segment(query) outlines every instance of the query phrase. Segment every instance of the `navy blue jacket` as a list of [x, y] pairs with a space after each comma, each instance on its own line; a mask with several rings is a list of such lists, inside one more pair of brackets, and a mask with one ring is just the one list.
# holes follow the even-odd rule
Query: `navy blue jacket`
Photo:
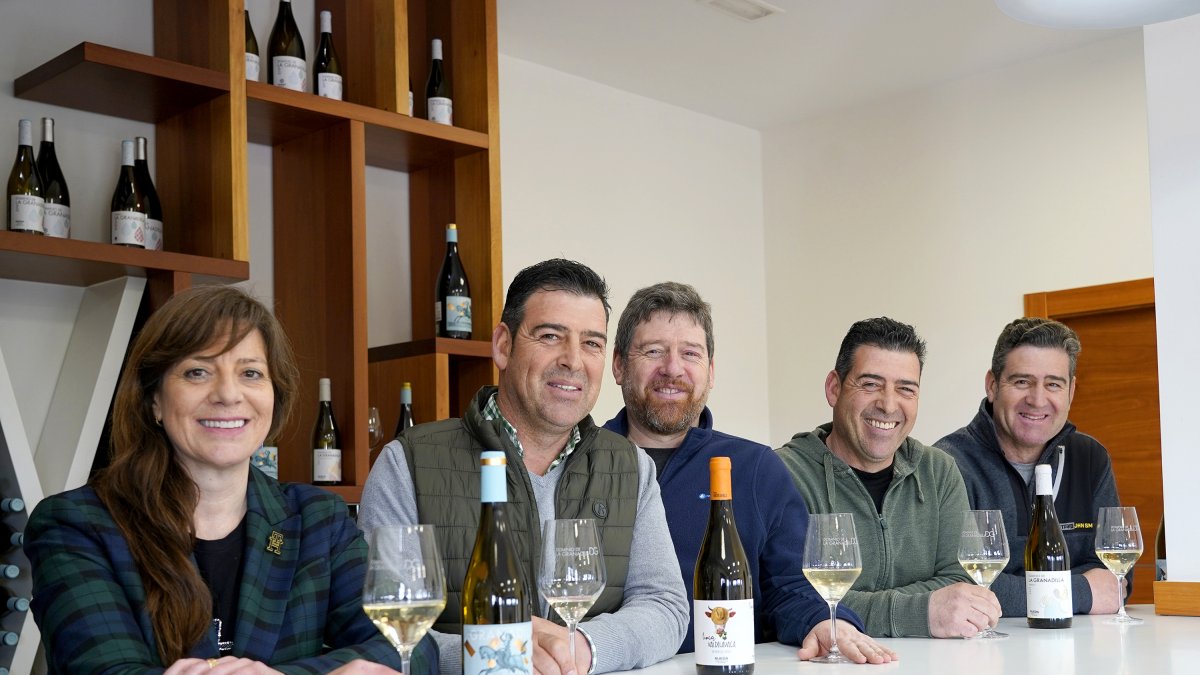
[[[807, 507], [779, 457], [767, 446], [713, 430], [711, 413], [706, 406], [696, 427], [689, 430], [682, 445], [674, 451], [657, 478], [690, 607], [692, 603], [694, 568], [709, 519], [709, 458], [728, 455], [732, 464], [731, 479], [737, 529], [751, 569], [756, 618], [756, 643], [776, 641], [798, 646], [816, 624], [829, 618], [828, 606], [802, 574], [802, 557], [809, 516]], [[627, 411], [623, 409], [603, 427], [625, 436], [628, 432]], [[693, 618], [679, 653], [694, 652]], [[837, 616], [863, 629], [862, 623], [852, 611], [839, 607]]]

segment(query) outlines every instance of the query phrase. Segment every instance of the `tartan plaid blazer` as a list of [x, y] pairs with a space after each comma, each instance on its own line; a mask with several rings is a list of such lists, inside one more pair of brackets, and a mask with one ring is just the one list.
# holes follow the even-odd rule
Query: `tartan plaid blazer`
[[[398, 654], [362, 611], [361, 600], [367, 553], [365, 541], [349, 517], [341, 498], [306, 484], [281, 484], [251, 467], [247, 499], [246, 544], [233, 654], [265, 663], [285, 673], [326, 673], [357, 657], [400, 668]], [[93, 489], [86, 486], [42, 500], [29, 517], [24, 548], [32, 564], [33, 590], [31, 609], [41, 631], [50, 673], [88, 674], [147, 673], [162, 672], [140, 576], [124, 537]], [[438, 661], [437, 645], [427, 636], [413, 653], [413, 672], [418, 675], [435, 673]], [[190, 652], [194, 658], [217, 657], [215, 628]]]

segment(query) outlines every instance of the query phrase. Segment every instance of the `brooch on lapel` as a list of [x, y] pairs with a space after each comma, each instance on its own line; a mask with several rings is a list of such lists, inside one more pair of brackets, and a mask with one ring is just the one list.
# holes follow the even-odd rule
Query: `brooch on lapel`
[[266, 548], [267, 551], [276, 555], [281, 555], [281, 548], [284, 541], [284, 537], [282, 533], [273, 530], [269, 536]]

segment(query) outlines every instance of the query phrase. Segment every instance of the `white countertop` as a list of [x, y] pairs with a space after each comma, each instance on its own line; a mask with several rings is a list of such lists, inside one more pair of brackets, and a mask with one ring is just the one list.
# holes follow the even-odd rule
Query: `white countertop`
[[[1152, 605], [1134, 605], [1127, 610], [1131, 615], [1145, 619], [1145, 623], [1134, 626], [1120, 626], [1103, 623], [1112, 616], [1074, 616], [1072, 629], [1036, 630], [1028, 628], [1025, 618], [1002, 618], [999, 630], [1011, 636], [1005, 640], [964, 640], [911, 638], [878, 640], [900, 654], [899, 661], [883, 665], [819, 664], [797, 661], [795, 647], [774, 643], [757, 645], [755, 675], [797, 675], [856, 672], [867, 673], [914, 673], [990, 675], [997, 674], [1068, 675], [1076, 672], [1091, 675], [1123, 674], [1200, 673], [1200, 617], [1155, 616]], [[639, 671], [639, 675], [696, 675], [693, 654], [684, 654]]]

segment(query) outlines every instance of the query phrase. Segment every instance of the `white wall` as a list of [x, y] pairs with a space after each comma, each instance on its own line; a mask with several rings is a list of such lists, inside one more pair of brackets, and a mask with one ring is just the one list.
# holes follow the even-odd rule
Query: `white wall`
[[[656, 282], [670, 280], [693, 284], [713, 307], [716, 343], [716, 386], [709, 400], [720, 429], [767, 442], [766, 299], [763, 238], [761, 144], [758, 132], [598, 84], [539, 65], [502, 55], [500, 60], [503, 251], [505, 287], [523, 267], [554, 256], [583, 261], [607, 279], [611, 287], [610, 347], [621, 310], [634, 290]], [[607, 371], [594, 417], [602, 424], [622, 406], [619, 388]]]
[[771, 442], [777, 444], [832, 417], [821, 388], [848, 326], [857, 319], [885, 315], [913, 324], [929, 345], [915, 436], [929, 444], [969, 421], [983, 395], [983, 379], [999, 329], [1023, 313], [1023, 294], [1152, 276], [1145, 96], [1141, 36], [1135, 33], [1071, 52], [976, 75], [898, 98], [765, 132], [763, 140], [769, 349]]

